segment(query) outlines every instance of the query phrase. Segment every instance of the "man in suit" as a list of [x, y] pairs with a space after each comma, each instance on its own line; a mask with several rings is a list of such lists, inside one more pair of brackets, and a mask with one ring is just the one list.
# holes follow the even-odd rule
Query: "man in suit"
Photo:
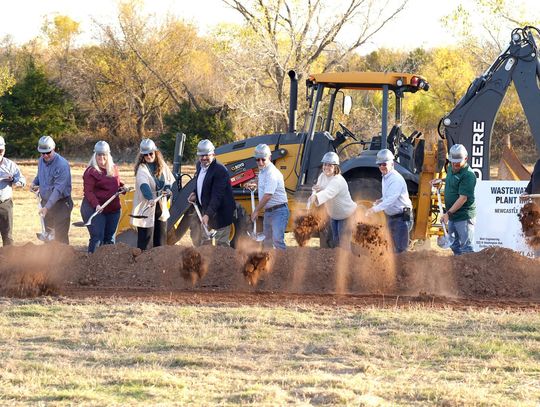
[[[215, 159], [215, 149], [211, 141], [206, 139], [199, 142], [197, 148], [197, 153], [199, 160], [197, 164], [196, 179], [196, 192], [190, 194], [188, 201], [197, 204], [201, 209], [202, 215], [202, 223], [209, 229], [215, 229], [217, 233], [214, 238], [216, 245], [225, 246], [230, 246], [230, 241], [231, 225], [233, 222], [233, 216], [235, 208], [235, 203], [229, 176], [227, 168]], [[201, 244], [211, 244], [211, 240], [202, 229], [202, 235]]]

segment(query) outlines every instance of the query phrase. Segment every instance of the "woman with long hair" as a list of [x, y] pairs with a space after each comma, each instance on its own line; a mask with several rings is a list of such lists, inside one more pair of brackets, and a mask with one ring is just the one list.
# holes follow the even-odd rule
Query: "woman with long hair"
[[119, 176], [119, 171], [112, 158], [109, 145], [106, 141], [99, 141], [95, 145], [93, 154], [83, 175], [83, 179], [84, 197], [81, 206], [81, 213], [82, 219], [86, 222], [94, 212], [99, 212], [92, 220], [91, 224], [87, 226], [90, 236], [88, 247], [88, 252], [93, 253], [97, 247], [107, 244], [114, 244], [114, 238], [120, 217], [121, 204], [118, 196], [109, 203], [106, 207], [102, 207], [104, 203], [119, 191], [124, 185]]
[[171, 194], [171, 187], [175, 180], [172, 173], [166, 164], [161, 153], [151, 139], [143, 139], [140, 144], [139, 154], [135, 168], [136, 181], [132, 215], [131, 224], [137, 227], [137, 247], [144, 250], [167, 244], [167, 221], [169, 214], [167, 203], [167, 199]]

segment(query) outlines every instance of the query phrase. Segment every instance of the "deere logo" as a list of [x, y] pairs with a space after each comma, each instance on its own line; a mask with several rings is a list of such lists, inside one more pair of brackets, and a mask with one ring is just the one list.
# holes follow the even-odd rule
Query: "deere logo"
[[245, 164], [246, 163], [239, 163], [237, 164], [236, 164], [231, 167], [231, 171], [235, 172], [243, 168], [244, 168]]

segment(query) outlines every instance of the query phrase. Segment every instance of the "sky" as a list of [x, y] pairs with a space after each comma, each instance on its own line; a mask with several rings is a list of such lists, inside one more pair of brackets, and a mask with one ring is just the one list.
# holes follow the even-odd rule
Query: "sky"
[[[0, 18], [0, 38], [10, 34], [17, 44], [21, 44], [39, 35], [45, 17], [57, 14], [66, 15], [81, 23], [83, 34], [79, 41], [89, 41], [92, 37], [92, 18], [102, 22], [114, 22], [116, 14], [116, 1], [109, 0], [3, 0], [4, 6]], [[452, 11], [460, 0], [410, 0], [407, 8], [381, 34], [376, 36], [364, 51], [369, 51], [382, 47], [397, 49], [412, 49], [418, 47], [426, 48], [449, 45], [455, 42], [455, 39], [441, 23], [440, 19]], [[146, 0], [145, 7], [149, 13], [164, 14], [168, 11], [198, 26], [203, 34], [220, 22], [242, 22], [239, 13], [231, 9], [220, 0]], [[520, 0], [520, 5], [540, 18], [540, 0]]]

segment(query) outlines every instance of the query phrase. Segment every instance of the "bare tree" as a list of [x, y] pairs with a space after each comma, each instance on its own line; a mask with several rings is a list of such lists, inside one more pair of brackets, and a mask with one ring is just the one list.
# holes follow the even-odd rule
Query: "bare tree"
[[[283, 129], [287, 122], [286, 105], [286, 77], [289, 69], [295, 69], [301, 78], [315, 66], [319, 72], [335, 69], [356, 50], [370, 40], [404, 9], [408, 0], [387, 1], [369, 0], [347, 0], [332, 2], [325, 2], [321, 0], [222, 0], [229, 6], [241, 14], [245, 22], [242, 35], [232, 34], [224, 58], [224, 64], [236, 87], [234, 94], [243, 95], [242, 100], [237, 100], [232, 104], [243, 112], [244, 117], [262, 116], [271, 117], [274, 130]], [[251, 101], [246, 99], [246, 91], [252, 95]]]

